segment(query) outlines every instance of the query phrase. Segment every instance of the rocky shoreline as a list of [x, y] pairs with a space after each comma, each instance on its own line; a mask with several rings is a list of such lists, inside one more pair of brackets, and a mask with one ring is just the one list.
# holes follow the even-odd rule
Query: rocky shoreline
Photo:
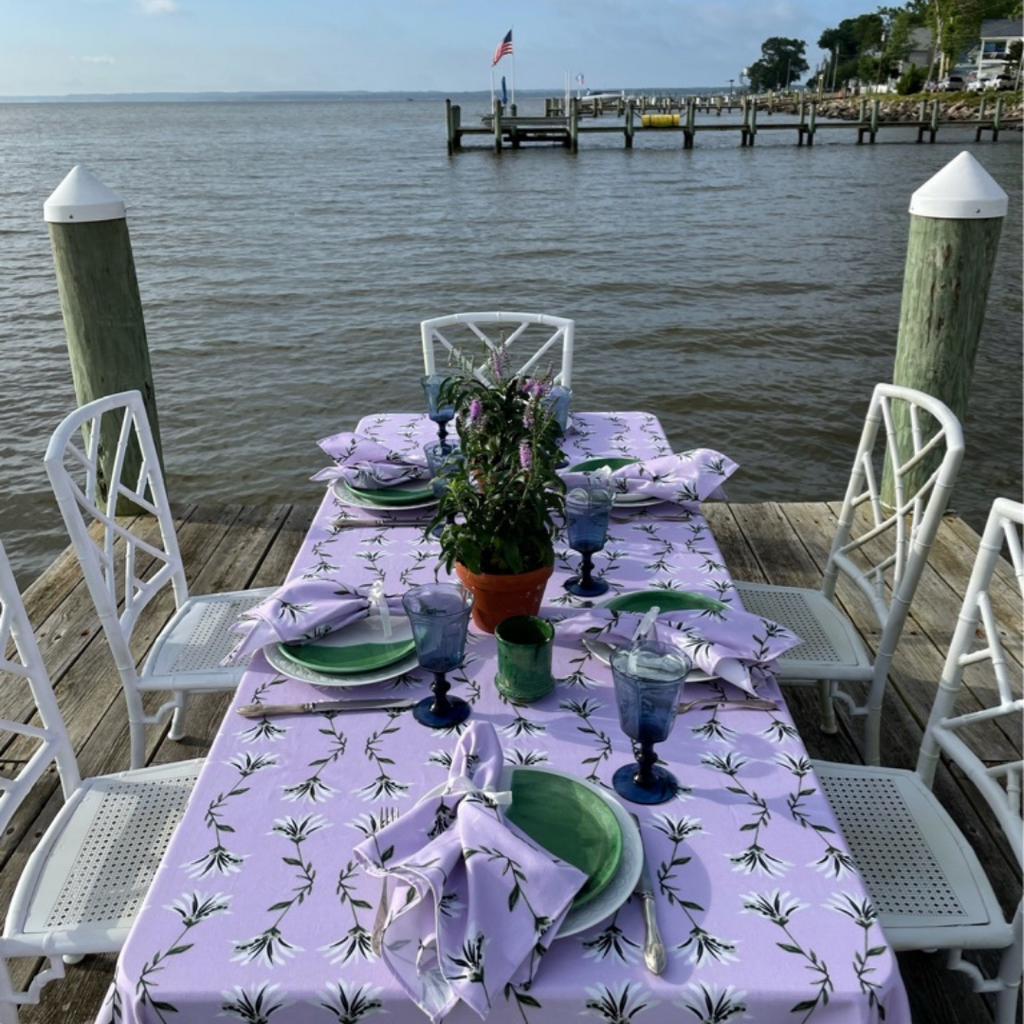
[[[902, 98], [882, 98], [879, 108], [879, 121], [888, 123], [915, 122], [920, 119], [920, 97]], [[940, 99], [940, 119], [947, 120], [970, 121], [978, 118], [980, 99], [944, 101], [941, 97], [929, 96], [925, 117], [931, 117], [931, 100]], [[861, 99], [856, 97], [847, 99], [825, 99], [817, 102], [817, 116], [856, 121], [861, 117]], [[1003, 95], [1002, 119], [1021, 119], [1024, 112], [1024, 101], [1020, 92]], [[994, 112], [996, 93], [987, 97], [986, 111], [989, 117]], [[1020, 124], [1006, 126], [1020, 130]], [[870, 98], [867, 109], [870, 117]]]

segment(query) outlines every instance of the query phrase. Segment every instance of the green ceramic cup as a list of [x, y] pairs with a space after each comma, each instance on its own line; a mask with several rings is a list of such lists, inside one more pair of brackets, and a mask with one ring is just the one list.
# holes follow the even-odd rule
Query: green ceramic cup
[[527, 703], [540, 699], [553, 689], [552, 654], [554, 627], [549, 621], [536, 616], [524, 615], [507, 618], [500, 622], [495, 630], [498, 654], [498, 668], [495, 683], [500, 694], [517, 703]]

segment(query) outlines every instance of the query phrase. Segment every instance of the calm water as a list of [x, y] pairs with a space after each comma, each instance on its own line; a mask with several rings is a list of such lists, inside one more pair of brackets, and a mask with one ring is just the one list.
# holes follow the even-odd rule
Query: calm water
[[[82, 163], [125, 199], [147, 325], [170, 491], [174, 501], [314, 501], [321, 490], [306, 479], [324, 463], [313, 440], [352, 425], [366, 412], [420, 407], [418, 320], [458, 310], [526, 309], [573, 317], [577, 321], [576, 400], [579, 408], [648, 408], [659, 415], [676, 447], [717, 446], [742, 464], [728, 491], [734, 500], [841, 498], [868, 394], [876, 381], [892, 379], [911, 193], [966, 147], [1011, 195], [965, 427], [969, 446], [956, 507], [977, 527], [992, 496], [1021, 492], [1021, 136], [975, 145], [970, 129], [943, 130], [937, 145], [913, 145], [910, 133], [883, 131], [877, 145], [857, 147], [852, 132], [822, 133], [813, 148], [796, 148], [795, 134], [762, 132], [755, 147], [741, 150], [736, 133], [707, 133], [686, 153], [677, 134], [641, 135], [630, 153], [617, 137], [584, 136], [577, 157], [557, 148], [445, 155], [443, 96], [314, 102], [152, 103], [0, 105], [0, 495], [0, 534], [25, 584], [67, 543], [41, 464], [50, 431], [75, 402], [42, 204], [74, 164]], [[462, 98], [465, 124], [485, 109], [485, 100]]]

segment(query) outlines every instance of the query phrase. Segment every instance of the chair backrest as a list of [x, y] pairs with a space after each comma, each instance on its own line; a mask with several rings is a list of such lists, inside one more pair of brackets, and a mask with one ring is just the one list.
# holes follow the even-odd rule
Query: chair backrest
[[[0, 543], [0, 710], [0, 731], [3, 735], [5, 756], [11, 764], [21, 764], [17, 770], [0, 778], [0, 830], [5, 829], [24, 798], [52, 763], [56, 761], [65, 797], [69, 797], [81, 782], [75, 755], [41, 655], [4, 549]], [[25, 683], [39, 721], [30, 721], [30, 710], [25, 699]]]
[[[942, 752], [954, 761], [984, 797], [998, 819], [1019, 862], [1024, 863], [1021, 838], [1024, 833], [1021, 792], [1023, 761], [995, 761], [995, 744], [985, 741], [983, 730], [998, 725], [1019, 744], [1024, 716], [1020, 685], [1021, 603], [1009, 611], [1001, 625], [990, 591], [1005, 550], [1017, 581], [1017, 594], [1024, 604], [1024, 560], [1022, 556], [1021, 529], [1024, 525], [1024, 505], [1000, 497], [994, 502], [984, 531], [923, 740], [916, 771], [930, 786]], [[955, 705], [965, 681], [965, 672], [970, 676], [969, 687], [975, 699], [970, 710], [959, 714]], [[1008, 658], [1002, 634], [1016, 638], [1015, 658]]]
[[[53, 433], [45, 457], [45, 467], [118, 668], [122, 674], [136, 671], [128, 643], [140, 613], [168, 582], [172, 584], [177, 608], [188, 600], [187, 583], [160, 466], [159, 456], [140, 392], [128, 391], [89, 402], [65, 418]], [[117, 516], [119, 499], [136, 507], [143, 515]]]
[[866, 596], [883, 630], [877, 656], [889, 657], [900, 633], [951, 494], [964, 454], [963, 433], [958, 419], [946, 405], [934, 397], [912, 389], [883, 383], [874, 388], [824, 576], [823, 591], [832, 598], [840, 572]]
[[442, 366], [454, 366], [464, 373], [471, 373], [484, 383], [492, 384], [491, 359], [495, 356], [511, 356], [519, 364], [517, 369], [508, 368], [508, 375], [544, 374], [550, 369], [553, 384], [571, 388], [574, 329], [574, 320], [542, 314], [515, 312], [470, 312], [450, 315], [421, 321], [421, 331], [425, 374], [438, 373], [438, 348], [444, 350]]

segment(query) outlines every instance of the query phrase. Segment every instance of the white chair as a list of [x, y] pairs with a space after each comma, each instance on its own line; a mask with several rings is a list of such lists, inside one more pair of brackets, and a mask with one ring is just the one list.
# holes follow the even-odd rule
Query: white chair
[[[2, 545], [0, 545], [0, 696], [8, 708], [22, 703], [26, 683], [39, 718], [31, 724], [0, 718], [7, 759], [22, 766], [10, 777], [0, 778], [0, 829], [5, 830], [32, 794], [35, 816], [44, 808], [53, 786], [48, 770], [55, 763], [65, 801], [25, 863], [13, 894], [0, 940], [0, 1024], [18, 1024], [18, 1006], [38, 1003], [43, 985], [64, 975], [64, 961], [73, 962], [86, 953], [118, 952], [145, 897], [165, 849], [187, 803], [202, 761], [184, 761], [111, 775], [83, 779], [45, 667]], [[49, 961], [24, 990], [15, 990], [8, 966], [9, 958], [42, 956]], [[31, 832], [31, 822], [22, 817], [16, 826]]]
[[[69, 415], [53, 433], [45, 457], [46, 469], [117, 667], [127, 703], [131, 745], [131, 768], [145, 764], [145, 724], [157, 724], [173, 711], [169, 737], [182, 738], [186, 695], [195, 692], [235, 689], [246, 663], [223, 667], [220, 662], [239, 638], [227, 630], [241, 613], [271, 594], [271, 588], [190, 597], [158, 456], [140, 392], [130, 391], [94, 400]], [[140, 672], [129, 645], [141, 612], [169, 582], [173, 590], [176, 612], [157, 637]], [[118, 518], [115, 513], [120, 496], [154, 516], [160, 537], [155, 537], [148, 517]], [[147, 691], [173, 691], [173, 697], [151, 714], [145, 714], [142, 696]], [[116, 428], [105, 441], [116, 452], [108, 482], [101, 460], [101, 434], [113, 423]], [[139, 471], [125, 469], [135, 456]]]
[[[439, 348], [443, 357], [443, 365], [453, 365], [487, 383], [493, 383], [489, 362], [491, 354], [515, 351], [515, 358], [522, 361], [517, 370], [509, 367], [510, 374], [542, 373], [552, 368], [552, 383], [571, 389], [574, 329], [574, 320], [542, 314], [515, 312], [471, 312], [450, 315], [421, 321], [421, 331], [425, 374], [430, 375], [444, 370], [437, 370]], [[488, 353], [482, 362], [477, 363], [482, 342]]]
[[[890, 665], [963, 457], [964, 443], [960, 422], [942, 402], [920, 391], [882, 383], [874, 388], [820, 590], [734, 581], [744, 609], [784, 625], [804, 640], [777, 660], [776, 671], [780, 683], [817, 686], [821, 695], [823, 732], [836, 732], [834, 698], [844, 700], [853, 715], [865, 718], [865, 751], [867, 763], [878, 764], [881, 709]], [[840, 573], [866, 597], [882, 630], [873, 657], [852, 623], [834, 602]], [[839, 688], [839, 683], [865, 683], [868, 688], [865, 704], [858, 704], [849, 693]], [[890, 471], [893, 483], [892, 502], [882, 502], [883, 466]], [[900, 435], [895, 427], [901, 415], [909, 431]]]
[[[947, 966], [970, 975], [975, 991], [996, 994], [996, 1024], [1016, 1022], [1022, 967], [1022, 907], [1007, 921], [980, 859], [931, 788], [940, 758], [948, 758], [984, 797], [1020, 866], [1022, 862], [1021, 782], [1024, 762], [995, 763], [991, 745], [978, 733], [1000, 721], [1009, 734], [1020, 738], [1024, 703], [1020, 696], [1020, 666], [1007, 660], [988, 591], [1002, 548], [1008, 549], [1019, 588], [1024, 577], [1020, 532], [1024, 519], [1024, 505], [997, 498], [989, 516], [914, 771], [824, 762], [814, 766], [868, 889], [889, 942], [897, 950], [949, 950]], [[997, 975], [986, 978], [977, 965], [963, 958], [963, 950], [1002, 950]], [[956, 710], [966, 668], [970, 674], [973, 701], [961, 701], [967, 712]], [[1018, 605], [1013, 629], [1019, 630], [1020, 609]], [[1019, 651], [1020, 633], [1014, 639]]]

